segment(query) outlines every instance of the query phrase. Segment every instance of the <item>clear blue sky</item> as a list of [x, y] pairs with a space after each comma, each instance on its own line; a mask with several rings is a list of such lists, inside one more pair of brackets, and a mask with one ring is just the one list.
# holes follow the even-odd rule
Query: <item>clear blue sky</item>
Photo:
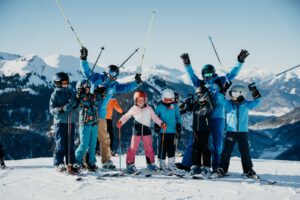
[[[238, 52], [243, 48], [249, 50], [250, 54], [246, 67], [259, 67], [278, 72], [287, 67], [300, 64], [300, 1], [296, 0], [191, 0], [79, 0], [61, 0], [62, 6], [84, 45], [89, 49], [89, 61], [95, 61], [101, 46], [105, 43], [106, 49], [103, 53], [100, 63], [115, 64], [121, 63], [135, 48], [143, 46], [153, 8], [157, 13], [153, 30], [144, 63], [145, 67], [156, 64], [162, 64], [170, 67], [179, 68], [183, 66], [179, 57], [181, 53], [186, 52], [190, 53], [192, 64], [196, 69], [207, 63], [220, 67], [208, 39], [208, 35], [211, 34], [224, 66], [230, 67], [235, 63]], [[55, 54], [62, 54], [79, 56], [80, 47], [71, 31], [57, 8], [54, 0], [0, 0], [0, 51], [25, 55], [33, 52], [43, 57]], [[141, 50], [127, 65], [137, 65], [141, 62]]]

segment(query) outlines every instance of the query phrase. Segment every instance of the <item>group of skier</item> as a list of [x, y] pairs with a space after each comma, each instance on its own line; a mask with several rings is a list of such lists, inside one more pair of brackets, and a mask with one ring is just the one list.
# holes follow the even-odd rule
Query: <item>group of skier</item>
[[[125, 115], [119, 105], [116, 109], [123, 116], [116, 122], [116, 127], [120, 129], [133, 116], [134, 124], [130, 145], [127, 152], [126, 163], [126, 173], [133, 173], [137, 171], [135, 164], [135, 156], [141, 140], [143, 141], [147, 165], [147, 169], [153, 171], [173, 171], [185, 169], [193, 175], [207, 175], [212, 170], [211, 177], [222, 177], [228, 172], [229, 162], [235, 141], [238, 142], [244, 173], [250, 176], [255, 175], [249, 150], [248, 131], [248, 111], [260, 104], [261, 96], [254, 84], [249, 85], [248, 89], [252, 92], [253, 101], [246, 101], [247, 87], [240, 85], [231, 86], [232, 81], [238, 74], [249, 53], [243, 49], [238, 56], [238, 63], [226, 76], [218, 76], [214, 67], [209, 64], [202, 67], [202, 79], [198, 78], [193, 71], [189, 57], [187, 53], [181, 55], [187, 73], [195, 88], [196, 99], [188, 101], [187, 110], [180, 109], [178, 105], [179, 95], [168, 87], [162, 91], [162, 100], [157, 105], [154, 111], [148, 103], [147, 92], [139, 90], [134, 93], [134, 104]], [[88, 51], [84, 46], [81, 50], [81, 70], [85, 78], [76, 84], [76, 94], [72, 92], [68, 75], [62, 71], [55, 75], [53, 81], [55, 89], [50, 99], [50, 112], [54, 117], [56, 146], [54, 152], [54, 164], [59, 171], [66, 171], [72, 174], [78, 174], [83, 168], [93, 171], [97, 170], [95, 150], [98, 138], [101, 148], [101, 158], [102, 168], [109, 170], [115, 170], [115, 166], [111, 160], [112, 138], [108, 132], [108, 126], [111, 131], [112, 123], [111, 116], [113, 104], [112, 99], [115, 94], [135, 91], [142, 83], [141, 74], [137, 73], [134, 81], [124, 84], [117, 82], [119, 67], [115, 65], [109, 65], [104, 73], [92, 72], [87, 61]], [[188, 112], [193, 112], [193, 133], [181, 163], [175, 163], [175, 155], [177, 147], [178, 138], [181, 132], [181, 114]], [[79, 109], [79, 133], [80, 143], [75, 152], [74, 138], [75, 117], [75, 109]], [[154, 121], [154, 130], [158, 134], [157, 147], [158, 166], [155, 163], [155, 155], [152, 142], [151, 121]], [[226, 99], [226, 93], [229, 88], [230, 101]], [[224, 148], [223, 147], [223, 139], [225, 135]]]

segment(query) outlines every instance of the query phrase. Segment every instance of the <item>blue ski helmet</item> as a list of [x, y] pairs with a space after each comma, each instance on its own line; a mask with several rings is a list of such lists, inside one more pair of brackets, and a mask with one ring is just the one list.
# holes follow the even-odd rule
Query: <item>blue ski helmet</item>
[[210, 64], [207, 64], [203, 66], [202, 69], [201, 74], [202, 72], [202, 76], [204, 80], [208, 80], [215, 76], [216, 72], [214, 66]]
[[69, 77], [67, 73], [63, 72], [59, 72], [55, 74], [52, 79], [54, 87], [58, 88], [62, 88], [62, 81], [67, 81], [69, 85]]
[[111, 78], [116, 79], [118, 77], [119, 73], [119, 67], [118, 67], [115, 65], [109, 65], [106, 70], [106, 72], [110, 79]]

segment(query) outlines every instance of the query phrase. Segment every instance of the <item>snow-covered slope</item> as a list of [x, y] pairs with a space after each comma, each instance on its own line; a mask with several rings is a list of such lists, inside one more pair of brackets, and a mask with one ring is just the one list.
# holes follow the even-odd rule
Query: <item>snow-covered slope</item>
[[[105, 180], [97, 180], [95, 175], [91, 174], [83, 178], [83, 181], [75, 181], [74, 177], [59, 174], [53, 170], [51, 157], [25, 160], [7, 161], [7, 164], [14, 168], [10, 170], [0, 170], [0, 192], [1, 200], [11, 200], [15, 199], [30, 200], [34, 199], [43, 200], [71, 200], [94, 199], [147, 199], [151, 200], [162, 199], [204, 199], [208, 200], [213, 199], [239, 199], [248, 200], [253, 199], [262, 200], [266, 199], [279, 200], [286, 199], [295, 200], [300, 198], [300, 162], [286, 161], [276, 161], [254, 160], [254, 165], [256, 170], [263, 178], [278, 181], [276, 185], [261, 184], [256, 181], [246, 179], [241, 177], [241, 166], [239, 158], [232, 158], [230, 169], [231, 175], [223, 179], [207, 180], [181, 179], [181, 178], [158, 175], [148, 178], [142, 176], [105, 178]], [[145, 164], [144, 156], [137, 156], [136, 163], [138, 168], [143, 168]], [[118, 164], [118, 157], [113, 157], [114, 162]]]

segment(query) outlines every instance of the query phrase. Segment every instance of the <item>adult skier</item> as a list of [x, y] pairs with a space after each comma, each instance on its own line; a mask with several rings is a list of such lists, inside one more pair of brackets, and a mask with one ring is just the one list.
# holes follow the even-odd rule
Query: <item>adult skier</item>
[[201, 72], [202, 76], [202, 80], [197, 77], [193, 71], [189, 57], [188, 53], [184, 53], [181, 55], [185, 68], [185, 69], [193, 84], [196, 88], [202, 85], [206, 86], [212, 95], [213, 102], [215, 107], [212, 113], [212, 138], [213, 154], [212, 167], [214, 172], [217, 169], [219, 165], [222, 148], [222, 141], [223, 133], [225, 126], [225, 114], [224, 105], [220, 104], [217, 104], [218, 93], [222, 93], [225, 94], [227, 89], [231, 85], [231, 81], [237, 76], [246, 58], [249, 54], [247, 50], [241, 50], [241, 51], [237, 58], [238, 62], [236, 66], [228, 73], [224, 76], [220, 76], [217, 74], [214, 66], [210, 64], [203, 65]]
[[107, 131], [106, 115], [108, 102], [114, 94], [119, 93], [123, 93], [130, 92], [136, 89], [142, 82], [140, 74], [136, 74], [135, 81], [124, 84], [121, 84], [116, 81], [118, 77], [119, 73], [119, 68], [115, 65], [109, 65], [104, 73], [96, 73], [91, 70], [87, 61], [88, 51], [87, 49], [83, 47], [80, 52], [81, 52], [81, 57], [80, 55], [81, 60], [80, 64], [83, 75], [91, 81], [93, 85], [92, 84], [91, 92], [92, 92], [99, 87], [106, 89], [106, 95], [104, 99], [98, 106], [98, 113], [99, 117], [98, 122], [98, 138], [101, 148], [101, 156], [102, 168], [107, 169], [115, 169], [115, 166], [111, 160], [111, 156], [110, 141], [109, 135]]

